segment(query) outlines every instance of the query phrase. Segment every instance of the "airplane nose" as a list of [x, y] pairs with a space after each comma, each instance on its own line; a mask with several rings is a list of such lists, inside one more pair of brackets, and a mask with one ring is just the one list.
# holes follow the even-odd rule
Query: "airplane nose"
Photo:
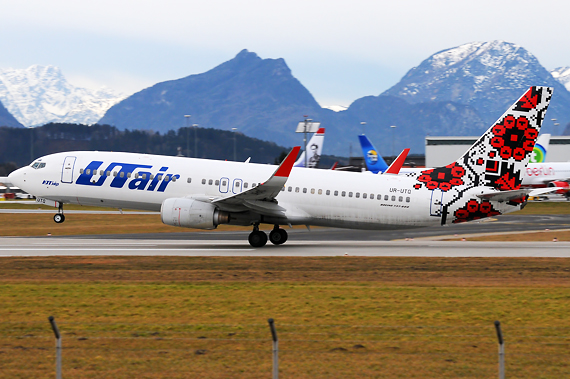
[[24, 167], [14, 171], [8, 175], [8, 178], [12, 184], [20, 188], [22, 188], [22, 183], [26, 182], [25, 181], [26, 171], [26, 167]]

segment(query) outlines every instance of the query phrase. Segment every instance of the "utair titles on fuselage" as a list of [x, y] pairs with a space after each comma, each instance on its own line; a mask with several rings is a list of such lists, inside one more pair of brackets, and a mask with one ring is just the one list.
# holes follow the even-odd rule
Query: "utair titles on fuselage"
[[[152, 172], [142, 170], [150, 170], [154, 166], [116, 162], [111, 163], [103, 170], [98, 170], [104, 162], [100, 161], [91, 161], [81, 173], [76, 182], [77, 185], [97, 186], [101, 186], [112, 176], [112, 180], [110, 183], [110, 188], [123, 188], [128, 180], [131, 178], [127, 187], [132, 190], [141, 190], [163, 192], [171, 181], [175, 181], [180, 178], [180, 174], [174, 174], [166, 173], [169, 167], [161, 167], [159, 171], [153, 174]], [[99, 173], [99, 177], [95, 180], [97, 173]], [[135, 171], [134, 178], [131, 177]], [[115, 170], [120, 167], [119, 171]]]
[[37, 197], [40, 202], [60, 207], [54, 219], [57, 223], [63, 220], [62, 204], [67, 203], [160, 211], [164, 224], [191, 228], [212, 229], [221, 224], [252, 225], [253, 230], [248, 239], [253, 247], [265, 246], [268, 238], [258, 227], [262, 223], [275, 225], [268, 237], [274, 245], [287, 241], [287, 233], [280, 225], [311, 225], [363, 229], [379, 229], [413, 227], [464, 222], [519, 210], [526, 202], [528, 195], [542, 190], [522, 189], [521, 183], [552, 94], [552, 89], [547, 87], [531, 87], [459, 159], [446, 166], [403, 175], [388, 174], [374, 175], [293, 167], [300, 148], [294, 148], [279, 166], [126, 153], [100, 152], [73, 152], [52, 154], [38, 159], [28, 166], [15, 171], [9, 177], [12, 183]]

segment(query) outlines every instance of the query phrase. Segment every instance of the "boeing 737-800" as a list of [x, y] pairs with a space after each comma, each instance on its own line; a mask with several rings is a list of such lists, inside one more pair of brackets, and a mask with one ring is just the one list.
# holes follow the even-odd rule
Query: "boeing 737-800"
[[164, 224], [190, 228], [213, 229], [220, 224], [253, 225], [253, 230], [248, 239], [253, 247], [265, 246], [268, 236], [258, 228], [261, 223], [275, 225], [268, 237], [273, 244], [281, 244], [287, 240], [287, 232], [279, 226], [297, 224], [362, 229], [376, 229], [414, 227], [463, 222], [515, 211], [523, 207], [530, 191], [521, 189], [520, 184], [552, 95], [552, 87], [531, 87], [460, 159], [446, 166], [406, 175], [363, 175], [358, 173], [292, 168], [300, 147], [294, 148], [279, 166], [140, 154], [108, 152], [66, 152], [45, 156], [10, 174], [10, 181], [38, 198], [38, 201], [58, 206], [60, 211], [53, 217], [56, 222], [63, 222], [63, 204], [68, 203], [160, 211]]

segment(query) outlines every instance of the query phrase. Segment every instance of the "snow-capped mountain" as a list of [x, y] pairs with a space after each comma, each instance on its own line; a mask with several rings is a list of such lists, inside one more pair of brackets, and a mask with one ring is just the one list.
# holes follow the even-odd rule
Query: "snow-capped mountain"
[[125, 97], [103, 87], [97, 91], [73, 86], [65, 78], [58, 67], [34, 65], [26, 69], [0, 69], [0, 100], [14, 117], [25, 126], [34, 126], [41, 125], [51, 122], [60, 122], [90, 124], [97, 122], [111, 106]]
[[553, 77], [557, 80], [562, 84], [570, 91], [570, 67], [560, 67], [550, 71]]
[[470, 43], [436, 53], [408, 72], [400, 82], [382, 94], [400, 97], [411, 103], [420, 103], [438, 101], [450, 101], [472, 106], [488, 124], [494, 122], [514, 100], [527, 88], [533, 85], [547, 85], [555, 88], [554, 96], [548, 111], [548, 118], [570, 119], [570, 92], [553, 77], [539, 62], [536, 57], [519, 45], [502, 41]]

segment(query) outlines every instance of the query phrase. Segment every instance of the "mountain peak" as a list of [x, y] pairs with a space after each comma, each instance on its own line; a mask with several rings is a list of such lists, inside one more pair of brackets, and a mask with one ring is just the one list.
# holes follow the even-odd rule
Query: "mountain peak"
[[551, 71], [550, 71], [553, 77], [559, 82], [564, 85], [566, 89], [570, 90], [570, 67], [559, 67], [555, 69]]
[[418, 66], [410, 70], [399, 83], [383, 93], [385, 95], [396, 96], [414, 104], [428, 102], [449, 101], [472, 106], [478, 111], [485, 122], [491, 123], [501, 116], [512, 99], [518, 97], [522, 91], [534, 85], [544, 85], [554, 87], [556, 95], [549, 109], [549, 115], [554, 114], [565, 118], [565, 107], [560, 105], [570, 99], [570, 94], [539, 62], [535, 56], [519, 45], [503, 41], [490, 41], [488, 42], [472, 42], [438, 52], [426, 59]]
[[238, 53], [234, 59], [238, 60], [242, 60], [246, 59], [251, 60], [255, 59], [256, 60], [261, 60], [261, 59], [257, 54], [253, 52], [249, 52], [247, 49], [243, 49]]
[[105, 112], [111, 106], [122, 98], [122, 96], [104, 88], [95, 91], [73, 86], [66, 79], [59, 67], [49, 65], [45, 66], [36, 64], [24, 69], [0, 69], [0, 100], [14, 117], [25, 126], [34, 126], [54, 122], [66, 122], [91, 124], [97, 121]]

